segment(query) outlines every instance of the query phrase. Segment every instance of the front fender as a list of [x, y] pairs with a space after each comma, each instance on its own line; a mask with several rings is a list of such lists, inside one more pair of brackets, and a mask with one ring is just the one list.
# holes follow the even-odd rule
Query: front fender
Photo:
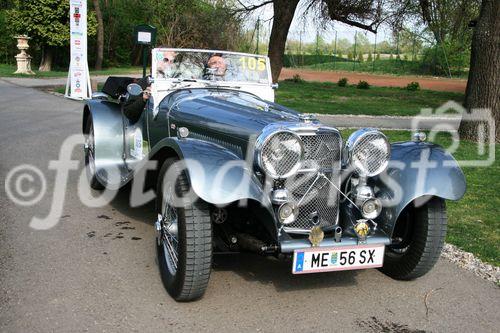
[[181, 159], [185, 161], [193, 191], [202, 199], [207, 202], [216, 205], [225, 205], [239, 200], [252, 199], [261, 202], [263, 206], [270, 205], [269, 197], [265, 195], [261, 184], [254, 174], [250, 167], [238, 156], [226, 148], [211, 142], [188, 138], [184, 139], [172, 138], [165, 138], [158, 143], [153, 149], [151, 153], [153, 155], [164, 147], [168, 147], [174, 150]]
[[214, 143], [190, 138], [181, 139], [175, 138], [165, 138], [152, 148], [151, 157], [162, 149], [168, 148], [173, 149], [180, 158], [185, 162], [191, 187], [197, 196], [208, 203], [221, 206], [236, 202], [244, 204], [246, 200], [252, 200], [261, 204], [269, 214], [270, 222], [266, 227], [271, 231], [276, 234], [276, 222], [269, 197], [265, 192], [261, 183], [255, 175], [251, 167], [236, 154], [226, 148]]
[[432, 143], [414, 142], [392, 143], [391, 161], [386, 171], [374, 180], [375, 184], [378, 189], [378, 196], [382, 198], [387, 205], [378, 219], [383, 229], [391, 235], [398, 217], [406, 206], [416, 199], [434, 196], [450, 200], [459, 200], [465, 194], [466, 184], [464, 175], [455, 159], [441, 147]]

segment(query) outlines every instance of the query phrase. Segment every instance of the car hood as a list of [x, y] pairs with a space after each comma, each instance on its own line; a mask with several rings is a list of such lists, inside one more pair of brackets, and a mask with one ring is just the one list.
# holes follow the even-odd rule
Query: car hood
[[199, 135], [214, 137], [223, 140], [236, 141], [232, 144], [253, 141], [262, 132], [263, 128], [270, 124], [298, 122], [299, 117], [297, 112], [272, 102], [265, 101], [251, 94], [235, 90], [209, 88], [211, 89], [184, 89], [175, 93], [171, 99], [172, 111], [170, 120], [178, 126], [186, 126], [190, 132]]

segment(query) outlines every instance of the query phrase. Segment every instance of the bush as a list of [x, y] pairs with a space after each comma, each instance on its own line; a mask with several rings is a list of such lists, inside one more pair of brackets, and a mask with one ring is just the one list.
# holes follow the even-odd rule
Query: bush
[[409, 91], [415, 91], [420, 90], [420, 86], [418, 82], [412, 82], [408, 84], [406, 88]]
[[343, 87], [347, 86], [348, 79], [344, 77], [344, 78], [339, 79], [338, 84], [339, 87]]
[[298, 74], [294, 74], [292, 78], [285, 79], [285, 81], [296, 83], [302, 83], [306, 81]]
[[370, 86], [368, 82], [366, 81], [364, 81], [360, 80], [357, 85], [357, 88], [360, 89], [369, 89]]

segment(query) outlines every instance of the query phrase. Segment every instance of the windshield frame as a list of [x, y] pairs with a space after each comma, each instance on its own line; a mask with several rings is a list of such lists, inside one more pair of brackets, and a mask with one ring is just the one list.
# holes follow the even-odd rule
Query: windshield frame
[[[227, 51], [218, 50], [202, 49], [176, 48], [154, 48], [151, 52], [151, 74], [155, 81], [156, 82], [181, 82], [184, 80], [205, 83], [209, 85], [226, 86], [239, 85], [272, 86], [272, 78], [269, 58], [265, 55], [261, 55], [248, 53]], [[152, 60], [156, 59], [154, 53], [158, 51], [165, 52], [165, 51], [180, 52], [186, 52], [214, 54], [225, 54], [265, 59], [267, 78], [267, 83], [262, 83], [250, 81], [237, 81], [233, 80], [227, 81], [212, 80], [200, 78], [201, 79], [175, 78], [161, 78], [156, 75], [157, 71], [157, 62]]]

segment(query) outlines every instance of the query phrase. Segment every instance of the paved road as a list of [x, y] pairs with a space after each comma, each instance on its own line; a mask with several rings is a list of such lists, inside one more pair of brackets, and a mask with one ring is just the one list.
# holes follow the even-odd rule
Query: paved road
[[[54, 87], [65, 86], [67, 82], [67, 78], [40, 78], [18, 77], [2, 77], [0, 79], [6, 82], [21, 86], [28, 87], [40, 88], [49, 87]], [[90, 77], [98, 83], [104, 83], [109, 76], [109, 75], [95, 75]], [[135, 74], [116, 75], [112, 76], [118, 76], [137, 77], [137, 78], [141, 77], [141, 74]]]
[[[63, 217], [55, 227], [44, 231], [32, 229], [29, 225], [32, 216], [44, 217], [48, 214], [54, 185], [55, 171], [47, 171], [49, 161], [57, 158], [61, 143], [67, 136], [80, 131], [80, 103], [63, 99], [36, 90], [14, 86], [0, 81], [0, 168], [2, 192], [0, 199], [0, 332], [163, 331], [281, 331], [300, 332], [339, 331], [378, 332], [454, 331], [495, 332], [500, 324], [500, 288], [471, 274], [442, 259], [430, 274], [416, 281], [408, 282], [394, 281], [375, 270], [294, 277], [290, 274], [291, 263], [249, 255], [219, 255], [214, 257], [214, 266], [208, 290], [204, 298], [196, 303], [182, 304], [173, 302], [163, 289], [155, 261], [152, 205], [134, 209], [128, 208], [127, 191], [122, 192], [112, 203], [101, 208], [87, 208], [80, 203], [76, 185], [81, 171], [71, 171], [64, 203]], [[7, 172], [22, 163], [32, 164], [46, 171], [48, 193], [35, 207], [16, 206], [7, 198], [3, 189]], [[73, 158], [81, 161], [81, 149], [75, 149]]]

